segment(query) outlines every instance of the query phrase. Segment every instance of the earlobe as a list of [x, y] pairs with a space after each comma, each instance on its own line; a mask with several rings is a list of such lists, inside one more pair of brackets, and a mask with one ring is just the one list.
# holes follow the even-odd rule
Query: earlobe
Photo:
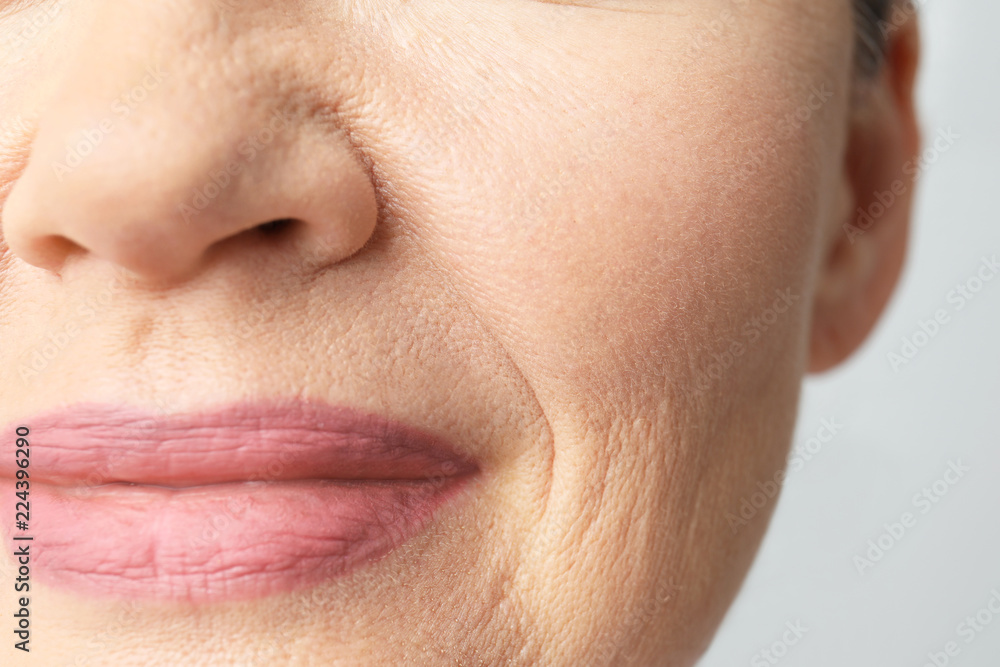
[[829, 236], [815, 294], [810, 343], [810, 372], [821, 372], [836, 366], [856, 350], [874, 327], [895, 287], [904, 261], [913, 196], [918, 170], [913, 168], [921, 145], [914, 106], [914, 79], [919, 50], [916, 20], [912, 18], [889, 34], [885, 61], [876, 78], [866, 84], [864, 95], [850, 115], [839, 210], [836, 216], [837, 227]]

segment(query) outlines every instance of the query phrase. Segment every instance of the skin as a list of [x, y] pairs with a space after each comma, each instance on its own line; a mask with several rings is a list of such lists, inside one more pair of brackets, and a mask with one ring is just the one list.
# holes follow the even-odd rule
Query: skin
[[[439, 0], [332, 2], [64, 0], [50, 16], [44, 3], [4, 3], [0, 23], [0, 189], [3, 239], [0, 277], [0, 423], [20, 422], [62, 404], [92, 399], [175, 413], [252, 398], [298, 396], [360, 407], [439, 433], [479, 460], [483, 472], [465, 500], [442, 510], [430, 529], [379, 563], [311, 590], [246, 602], [194, 607], [85, 598], [32, 581], [33, 665], [292, 664], [296, 665], [425, 664], [692, 665], [706, 648], [759, 546], [774, 501], [743, 527], [726, 519], [785, 463], [802, 375], [838, 364], [862, 342], [890, 295], [903, 259], [912, 188], [852, 243], [842, 227], [897, 179], [919, 145], [911, 99], [918, 40], [912, 20], [890, 33], [887, 61], [875, 80], [859, 86], [852, 68], [853, 27], [849, 3], [831, 0], [537, 2], [533, 0]], [[113, 119], [95, 149], [68, 172], [55, 168], [104, 119]], [[13, 614], [12, 565], [4, 556], [0, 613]], [[229, 184], [196, 198], [230, 161], [240, 166]], [[74, 331], [39, 369], [30, 360], [60, 333]], [[26, 659], [6, 640], [0, 650], [4, 665]], [[30, 17], [44, 24], [31, 39], [19, 32]], [[296, 220], [268, 232], [257, 226], [283, 217]], [[263, 132], [277, 112], [284, 123], [274, 135]]]

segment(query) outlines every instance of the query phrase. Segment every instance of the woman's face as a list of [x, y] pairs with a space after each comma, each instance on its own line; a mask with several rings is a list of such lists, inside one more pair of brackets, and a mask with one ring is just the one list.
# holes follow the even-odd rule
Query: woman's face
[[[854, 38], [850, 3], [839, 0], [609, 0], [605, 1], [439, 0], [274, 3], [255, 0], [5, 2], [0, 19], [0, 190], [5, 247], [0, 266], [0, 380], [5, 522], [14, 514], [14, 426], [31, 427], [36, 557], [31, 581], [32, 657], [47, 664], [691, 664], [705, 648], [751, 563], [773, 500], [747, 521], [733, 522], [743, 503], [783, 469], [802, 374], [809, 368], [813, 315], [827, 255], [851, 204], [846, 167]], [[397, 549], [333, 575], [270, 584], [266, 559], [227, 561], [232, 573], [185, 561], [160, 533], [133, 538], [164, 576], [133, 576], [121, 560], [130, 538], [107, 544], [88, 529], [73, 531], [42, 510], [69, 511], [107, 534], [161, 521], [161, 508], [130, 486], [106, 502], [129, 505], [142, 522], [94, 518], [102, 504], [66, 505], [44, 493], [85, 494], [95, 479], [46, 479], [46, 432], [96, 404], [108, 420], [140, 410], [174, 427], [189, 416], [269, 401], [356, 409], [430, 433], [473, 461], [476, 470]], [[190, 531], [236, 550], [253, 525], [219, 510], [226, 486], [192, 520]], [[139, 422], [123, 416], [101, 445], [127, 460]], [[248, 550], [275, 540], [305, 552], [302, 520], [246, 542]], [[111, 466], [101, 472], [101, 484], [141, 481]], [[164, 470], [202, 451], [163, 450]], [[70, 542], [93, 556], [45, 558]], [[8, 554], [2, 589], [12, 591], [17, 568]], [[210, 447], [217, 434], [186, 441]]]

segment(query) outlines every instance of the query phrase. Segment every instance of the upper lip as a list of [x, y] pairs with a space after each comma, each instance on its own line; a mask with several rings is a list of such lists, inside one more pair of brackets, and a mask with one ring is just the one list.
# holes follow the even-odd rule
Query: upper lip
[[[29, 428], [31, 480], [71, 486], [128, 483], [175, 487], [185, 487], [243, 481], [281, 481], [315, 479], [351, 481], [423, 481], [469, 475], [479, 470], [476, 462], [431, 433], [366, 412], [312, 401], [277, 401], [238, 404], [206, 412], [166, 415], [101, 404], [79, 404], [18, 423]], [[0, 476], [13, 477], [17, 469], [13, 450], [15, 437], [4, 437], [0, 444], [0, 451], [9, 450], [0, 459]]]

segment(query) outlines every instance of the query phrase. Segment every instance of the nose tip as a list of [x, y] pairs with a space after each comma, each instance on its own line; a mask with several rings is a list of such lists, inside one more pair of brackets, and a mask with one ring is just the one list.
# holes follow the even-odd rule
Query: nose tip
[[226, 63], [198, 62], [199, 76], [175, 74], [98, 51], [89, 54], [79, 76], [69, 76], [39, 117], [27, 165], [11, 189], [1, 214], [5, 239], [12, 253], [32, 265], [60, 275], [72, 262], [108, 262], [139, 276], [156, 282], [186, 280], [221, 259], [260, 267], [257, 255], [283, 248], [279, 256], [312, 265], [328, 265], [348, 258], [364, 246], [373, 233], [379, 212], [372, 178], [346, 132], [330, 121], [330, 113], [308, 114], [309, 104], [288, 105], [288, 95], [277, 99], [273, 90], [260, 89], [261, 72], [248, 67], [235, 73]]

